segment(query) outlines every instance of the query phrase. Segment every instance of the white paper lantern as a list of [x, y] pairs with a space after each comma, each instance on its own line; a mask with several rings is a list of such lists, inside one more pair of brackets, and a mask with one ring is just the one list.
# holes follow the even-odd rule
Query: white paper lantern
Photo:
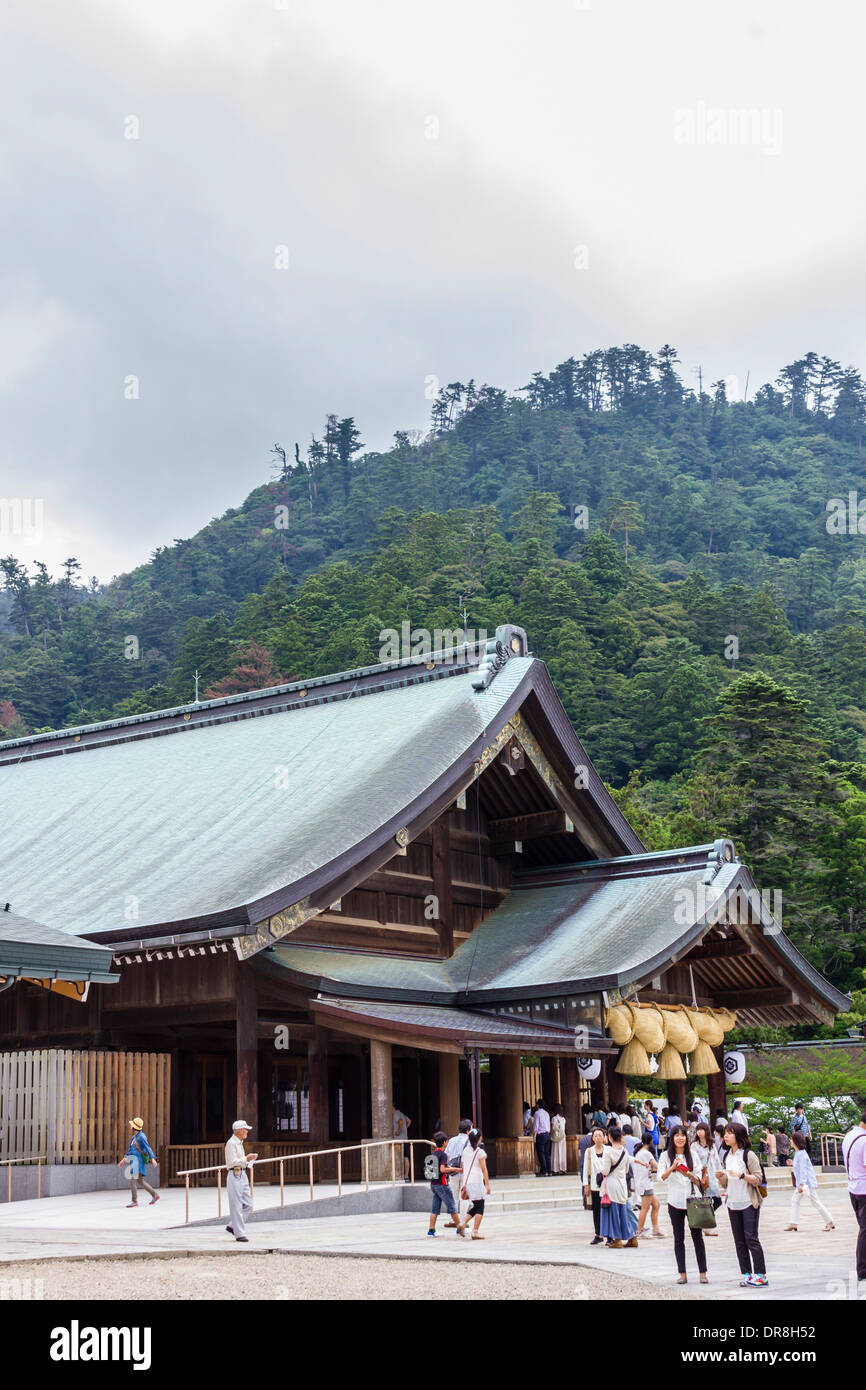
[[601, 1070], [601, 1060], [597, 1058], [579, 1056], [577, 1059], [577, 1067], [580, 1075], [584, 1080], [589, 1081], [595, 1080], [600, 1076]]
[[726, 1082], [729, 1086], [736, 1086], [744, 1081], [746, 1073], [746, 1060], [744, 1054], [738, 1051], [724, 1053], [723, 1071]]

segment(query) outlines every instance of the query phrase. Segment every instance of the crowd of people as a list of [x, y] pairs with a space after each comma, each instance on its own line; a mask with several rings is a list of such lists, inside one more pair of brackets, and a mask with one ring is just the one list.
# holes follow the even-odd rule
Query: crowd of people
[[730, 1117], [719, 1109], [710, 1123], [698, 1099], [689, 1104], [684, 1119], [671, 1108], [646, 1100], [640, 1113], [630, 1104], [622, 1110], [584, 1112], [585, 1133], [579, 1146], [585, 1205], [592, 1209], [594, 1233], [591, 1245], [604, 1244], [611, 1248], [637, 1248], [640, 1238], [665, 1238], [659, 1224], [660, 1196], [664, 1192], [671, 1226], [678, 1283], [687, 1283], [685, 1232], [688, 1227], [701, 1283], [709, 1282], [705, 1238], [718, 1236], [715, 1213], [725, 1204], [740, 1268], [742, 1287], [766, 1287], [769, 1283], [759, 1232], [760, 1206], [767, 1194], [763, 1159], [792, 1167], [791, 1219], [785, 1231], [796, 1231], [801, 1203], [804, 1195], [823, 1219], [825, 1232], [835, 1229], [831, 1214], [817, 1196], [817, 1177], [810, 1158], [811, 1130], [802, 1105], [798, 1103], [787, 1134], [782, 1126], [766, 1130], [758, 1154], [753, 1147], [749, 1123], [740, 1100], [734, 1103]]
[[[719, 1108], [710, 1120], [697, 1098], [687, 1105], [685, 1115], [647, 1099], [640, 1110], [629, 1104], [622, 1110], [585, 1110], [579, 1149], [579, 1164], [586, 1208], [592, 1211], [594, 1233], [590, 1244], [618, 1248], [638, 1248], [641, 1239], [666, 1238], [659, 1221], [662, 1195], [665, 1199], [672, 1233], [678, 1283], [687, 1283], [686, 1234], [688, 1230], [701, 1283], [709, 1282], [705, 1239], [718, 1237], [716, 1213], [726, 1208], [741, 1274], [740, 1287], [767, 1287], [769, 1282], [759, 1231], [761, 1205], [767, 1194], [765, 1164], [790, 1168], [792, 1185], [790, 1219], [785, 1232], [797, 1232], [804, 1197], [822, 1220], [825, 1233], [836, 1229], [831, 1213], [818, 1196], [818, 1182], [811, 1158], [812, 1131], [803, 1105], [798, 1103], [787, 1127], [781, 1124], [765, 1128], [754, 1144], [742, 1101], [736, 1100], [729, 1115]], [[866, 1142], [866, 1114], [843, 1143], [850, 1195], [860, 1230], [857, 1251], [858, 1279], [866, 1278]], [[564, 1156], [552, 1163], [550, 1137], [562, 1107], [547, 1108], [542, 1100], [524, 1110], [524, 1133], [534, 1136], [539, 1178], [565, 1171]], [[854, 1172], [849, 1162], [849, 1149], [854, 1156]]]

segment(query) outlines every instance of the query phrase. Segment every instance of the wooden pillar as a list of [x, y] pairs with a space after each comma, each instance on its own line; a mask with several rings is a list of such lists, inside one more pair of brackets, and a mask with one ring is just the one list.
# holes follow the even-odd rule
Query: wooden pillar
[[627, 1100], [627, 1083], [626, 1074], [615, 1071], [618, 1058], [605, 1057], [605, 1066], [607, 1077], [608, 1103], [611, 1109], [620, 1113], [624, 1111]]
[[447, 813], [431, 825], [432, 867], [433, 892], [436, 899], [437, 914], [434, 921], [439, 939], [439, 948], [442, 956], [449, 957], [453, 955], [453, 917], [449, 822]]
[[559, 1076], [559, 1062], [557, 1057], [549, 1058], [541, 1057], [541, 1071], [542, 1096], [548, 1109], [560, 1101]]
[[[393, 1139], [393, 1127], [392, 1049], [391, 1044], [370, 1040], [370, 1096], [372, 1139]], [[370, 1177], [389, 1177], [391, 1172], [390, 1150], [383, 1148], [370, 1152]], [[399, 1155], [396, 1167], [397, 1175], [402, 1177], [402, 1164]]]
[[565, 1111], [566, 1131], [571, 1134], [580, 1134], [582, 1130], [582, 1121], [580, 1101], [580, 1081], [576, 1057], [560, 1057], [560, 1066], [561, 1102]]
[[686, 1080], [671, 1080], [667, 1082], [667, 1093], [668, 1107], [683, 1120], [685, 1120], [686, 1098]]
[[715, 1123], [717, 1109], [721, 1109], [727, 1115], [727, 1091], [725, 1075], [723, 1068], [724, 1046], [720, 1046], [713, 1049], [713, 1053], [719, 1065], [720, 1070], [716, 1073], [709, 1074], [707, 1078], [708, 1094], [709, 1120], [711, 1124]]
[[519, 1054], [492, 1055], [490, 1059], [493, 1100], [493, 1114], [490, 1121], [491, 1137], [516, 1139], [523, 1134], [523, 1108], [521, 1063]]
[[450, 1137], [457, 1133], [460, 1119], [459, 1090], [459, 1058], [457, 1054], [438, 1053], [439, 1075], [439, 1112], [443, 1127]]
[[309, 1107], [310, 1147], [326, 1146], [330, 1139], [327, 1044], [325, 1029], [316, 1026], [314, 1036], [307, 1042], [309, 1088]]
[[236, 1050], [237, 1072], [236, 1095], [236, 1115], [227, 1117], [227, 1125], [231, 1126], [235, 1119], [245, 1119], [253, 1128], [252, 1138], [259, 1137], [258, 1092], [258, 1048], [257, 1001], [255, 975], [250, 965], [240, 963], [236, 976]]

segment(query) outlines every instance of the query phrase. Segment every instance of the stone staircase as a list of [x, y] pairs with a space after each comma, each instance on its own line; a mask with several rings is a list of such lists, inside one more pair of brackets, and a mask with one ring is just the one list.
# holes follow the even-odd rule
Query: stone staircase
[[[487, 1199], [485, 1211], [490, 1214], [504, 1214], [577, 1207], [583, 1210], [583, 1189], [575, 1173], [564, 1176], [545, 1179], [536, 1178], [492, 1180], [492, 1196]], [[790, 1169], [766, 1168], [768, 1195], [778, 1193], [788, 1194], [792, 1189]], [[822, 1171], [819, 1165], [815, 1167], [819, 1190], [846, 1189], [848, 1184], [843, 1170]], [[657, 1191], [664, 1203], [663, 1184], [658, 1184]]]

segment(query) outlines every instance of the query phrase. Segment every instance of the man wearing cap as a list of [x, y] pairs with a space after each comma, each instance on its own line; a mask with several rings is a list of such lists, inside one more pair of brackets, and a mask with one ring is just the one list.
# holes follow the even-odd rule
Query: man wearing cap
[[258, 1157], [257, 1153], [246, 1154], [243, 1146], [251, 1127], [244, 1121], [238, 1120], [233, 1123], [233, 1133], [226, 1143], [227, 1191], [229, 1205], [230, 1223], [225, 1229], [239, 1241], [248, 1242], [245, 1232], [245, 1215], [253, 1209], [247, 1171], [248, 1163], [255, 1161]]

